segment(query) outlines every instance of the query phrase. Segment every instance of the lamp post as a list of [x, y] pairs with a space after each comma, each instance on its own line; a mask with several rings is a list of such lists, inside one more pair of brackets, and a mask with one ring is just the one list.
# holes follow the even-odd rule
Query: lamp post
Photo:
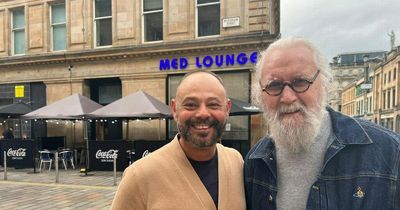
[[369, 69], [368, 62], [369, 58], [368, 55], [364, 55], [363, 57], [364, 71], [365, 75], [364, 76], [364, 86], [363, 84], [362, 88], [364, 91], [364, 119], [367, 119], [368, 100], [367, 95], [369, 89], [371, 88], [369, 83], [368, 81], [369, 73]]

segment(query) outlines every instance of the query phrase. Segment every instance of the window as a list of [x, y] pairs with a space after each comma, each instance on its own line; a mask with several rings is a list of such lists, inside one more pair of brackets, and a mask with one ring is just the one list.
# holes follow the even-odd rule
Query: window
[[144, 41], [146, 42], [157, 41], [163, 40], [163, 4], [162, 0], [143, 0], [143, 15], [144, 37]]
[[390, 83], [391, 79], [391, 71], [389, 71], [388, 74], [388, 83]]
[[382, 84], [386, 84], [386, 74], [384, 74], [384, 83]]
[[53, 51], [64, 50], [66, 49], [66, 21], [65, 8], [65, 4], [58, 4], [56, 5], [52, 5], [51, 8], [51, 31], [52, 49]]
[[396, 105], [395, 101], [396, 97], [396, 92], [394, 87], [392, 90], [392, 106], [395, 107]]
[[381, 84], [380, 81], [380, 74], [377, 74], [375, 78], [376, 78], [376, 80], [375, 84], [379, 85], [378, 84], [380, 85]]
[[95, 46], [103, 46], [112, 45], [112, 7], [111, 0], [95, 0], [95, 13], [94, 24], [95, 30], [94, 28], [95, 34]]
[[387, 121], [387, 128], [390, 130], [394, 129], [393, 128], [393, 118], [388, 118]]
[[387, 93], [383, 92], [382, 101], [383, 105], [382, 103], [382, 108], [385, 109], [386, 109], [386, 94]]
[[369, 111], [367, 112], [371, 113], [372, 111], [372, 97], [369, 97]]
[[363, 100], [359, 102], [361, 103], [358, 105], [360, 105], [359, 109], [361, 111], [357, 114], [363, 114], [365, 112], [364, 107], [364, 101]]
[[197, 31], [198, 37], [205, 36], [216, 35], [220, 34], [220, 1], [218, 0], [197, 0]]
[[[243, 101], [247, 102], [250, 97], [250, 76], [249, 72], [243, 72], [219, 72], [218, 74], [224, 82], [229, 97]], [[249, 116], [232, 116], [228, 119], [227, 123], [230, 128], [223, 133], [222, 140], [243, 140], [247, 139], [250, 131]], [[176, 89], [183, 75], [170, 75], [168, 78], [168, 91], [169, 101], [176, 96]], [[172, 121], [169, 124], [169, 138], [172, 139], [176, 135], [177, 131], [176, 123]]]
[[396, 67], [393, 72], [393, 80], [397, 79], [396, 78]]
[[22, 9], [14, 10], [12, 13], [12, 24], [11, 22], [12, 28], [12, 53], [13, 55], [24, 54], [26, 50], [25, 37], [25, 23], [24, 8], [20, 8]]

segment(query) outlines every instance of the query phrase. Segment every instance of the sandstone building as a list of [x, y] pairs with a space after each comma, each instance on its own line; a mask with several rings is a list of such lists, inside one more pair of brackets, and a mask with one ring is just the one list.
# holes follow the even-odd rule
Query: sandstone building
[[[358, 79], [344, 87], [342, 97], [343, 106], [342, 111], [343, 113], [351, 116], [364, 118], [396, 132], [400, 132], [400, 109], [399, 102], [400, 96], [399, 92], [400, 82], [399, 78], [400, 58], [400, 46], [384, 54], [384, 57], [376, 59], [368, 59], [363, 68], [368, 70], [368, 79], [365, 81], [365, 76], [361, 75]], [[364, 89], [366, 83], [372, 89]]]
[[[251, 85], [254, 81], [253, 66], [259, 52], [279, 37], [280, 4], [278, 0], [100, 0], [67, 0], [63, 1], [43, 0], [1, 0], [0, 6], [0, 105], [21, 101], [32, 104], [33, 109], [53, 102], [75, 93], [79, 93], [105, 105], [131, 93], [142, 90], [167, 104], [174, 95], [177, 83], [184, 73], [201, 69], [206, 69], [217, 73], [224, 79], [230, 97], [250, 102]], [[72, 148], [83, 144], [82, 122], [77, 121], [75, 125], [75, 138], [72, 139], [72, 122], [48, 121], [50, 122], [22, 122], [22, 134], [16, 129], [16, 136], [31, 138], [42, 136], [67, 136], [67, 145]], [[262, 120], [260, 116], [239, 116], [230, 118], [229, 127], [224, 137], [228, 141], [235, 141], [236, 147], [249, 147], [249, 137], [253, 143], [263, 134], [260, 124]], [[88, 126], [90, 139], [126, 139], [124, 122], [119, 121], [112, 124], [108, 122], [93, 122]], [[129, 127], [130, 140], [141, 139], [158, 139], [159, 122], [151, 121], [131, 121]], [[161, 123], [161, 139], [171, 139], [176, 132], [173, 122], [166, 120]], [[17, 96], [16, 92], [23, 93]]]

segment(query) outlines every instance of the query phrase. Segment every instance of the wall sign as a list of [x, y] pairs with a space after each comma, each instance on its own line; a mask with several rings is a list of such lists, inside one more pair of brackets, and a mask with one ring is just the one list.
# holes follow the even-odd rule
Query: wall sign
[[113, 171], [113, 159], [116, 158], [116, 166], [118, 171], [122, 171], [128, 166], [127, 151], [129, 148], [128, 142], [124, 140], [100, 141], [91, 140], [88, 142], [89, 146], [89, 169], [97, 171]]
[[[248, 54], [243, 52], [236, 54], [232, 53], [232, 54], [209, 55], [201, 56], [196, 56], [193, 62], [195, 63], [195, 67], [198, 69], [216, 67], [224, 67], [240, 65], [244, 65], [250, 62], [256, 65], [258, 55], [257, 51]], [[183, 70], [187, 68], [190, 64], [188, 58], [184, 57], [179, 58], [165, 59], [160, 59], [159, 64], [159, 71], [174, 70]]]
[[134, 141], [134, 146], [135, 152], [134, 161], [138, 160], [148, 155], [152, 152], [160, 148], [166, 144], [167, 142], [168, 141], [163, 141], [151, 140], [153, 141], [145, 140], [138, 140]]
[[240, 26], [240, 18], [238, 17], [231, 17], [229, 18], [224, 18], [222, 21], [223, 24], [223, 28], [236, 27]]
[[36, 141], [32, 140], [3, 140], [1, 141], [0, 142], [0, 149], [1, 155], [0, 159], [1, 161], [1, 165], [3, 165], [3, 154], [4, 150], [6, 152], [7, 164], [8, 167], [25, 168], [33, 168], [35, 163], [34, 158], [34, 153], [36, 150]]
[[24, 96], [24, 87], [23, 85], [21, 86], [15, 86], [15, 97], [18, 98], [23, 98]]

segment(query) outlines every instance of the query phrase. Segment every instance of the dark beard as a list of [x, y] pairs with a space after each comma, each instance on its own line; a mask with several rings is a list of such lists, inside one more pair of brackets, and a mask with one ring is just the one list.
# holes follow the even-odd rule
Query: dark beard
[[[217, 121], [219, 120], [213, 119], [208, 119], [204, 120], [198, 119], [191, 119], [184, 121], [182, 124], [178, 122], [177, 123], [178, 130], [182, 138], [187, 142], [199, 148], [202, 148], [211, 146], [216, 144], [217, 142], [221, 137], [223, 132], [223, 128], [225, 127], [226, 121], [222, 122]], [[190, 127], [197, 124], [200, 124], [207, 125], [215, 129], [215, 132], [211, 135], [209, 140], [205, 140], [207, 137], [209, 133], [208, 131], [197, 133], [199, 134], [194, 135], [189, 131]]]

